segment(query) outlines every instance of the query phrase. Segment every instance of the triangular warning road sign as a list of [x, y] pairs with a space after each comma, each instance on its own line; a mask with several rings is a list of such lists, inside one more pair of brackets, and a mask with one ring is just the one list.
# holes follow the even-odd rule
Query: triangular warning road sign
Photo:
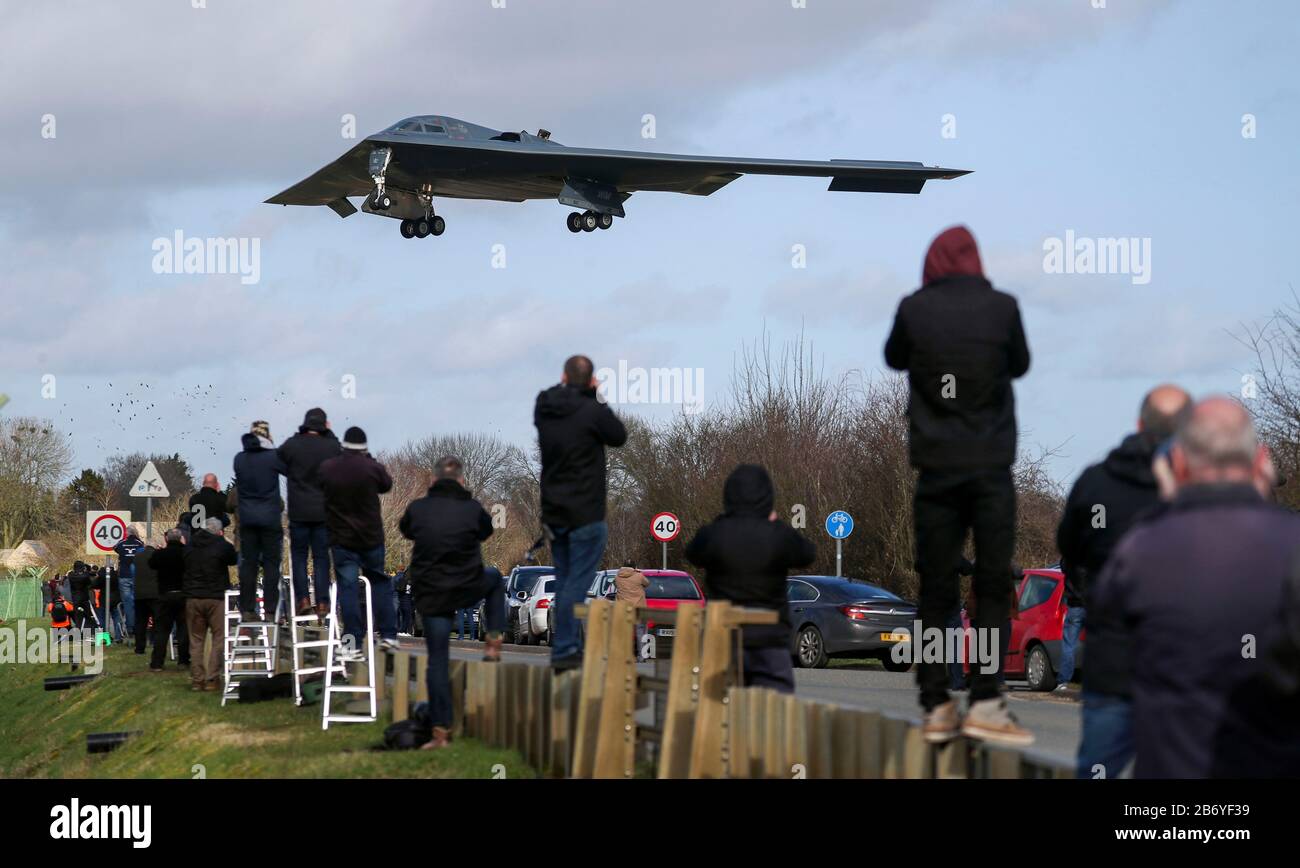
[[154, 465], [153, 461], [149, 461], [131, 488], [130, 495], [134, 497], [143, 497], [166, 498], [170, 496], [169, 492], [161, 476]]

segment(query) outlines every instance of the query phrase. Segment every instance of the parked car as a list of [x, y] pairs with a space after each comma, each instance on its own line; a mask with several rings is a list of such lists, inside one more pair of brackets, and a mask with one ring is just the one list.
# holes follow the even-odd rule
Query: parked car
[[[647, 607], [654, 609], [675, 610], [683, 602], [705, 603], [705, 597], [698, 582], [687, 572], [676, 570], [660, 570], [648, 569], [640, 571], [650, 580], [646, 589]], [[616, 596], [615, 579], [618, 569], [597, 571], [586, 595], [588, 603], [598, 597], [613, 600]], [[649, 634], [655, 636], [654, 657], [666, 657], [670, 655], [675, 629], [673, 625], [648, 621], [646, 626]], [[548, 642], [551, 626], [548, 621]]]
[[[1024, 570], [1017, 594], [1019, 617], [1011, 620], [1011, 634], [1003, 664], [1004, 676], [1011, 678], [1024, 678], [1032, 691], [1049, 691], [1055, 687], [1060, 666], [1064, 620], [1066, 612], [1063, 574], [1058, 568]], [[1083, 669], [1085, 630], [1075, 651], [1076, 672]], [[968, 640], [963, 670], [969, 675], [971, 654]], [[967, 614], [963, 609], [962, 616], [963, 627], [971, 626]]]
[[888, 671], [903, 672], [910, 668], [911, 662], [897, 663], [890, 652], [900, 642], [909, 641], [918, 607], [881, 587], [852, 579], [827, 576], [792, 576], [787, 581], [787, 598], [793, 633], [791, 652], [796, 665], [805, 668], [823, 668], [832, 657], [878, 658]]
[[[533, 591], [542, 576], [554, 574], [553, 566], [520, 565], [513, 568], [508, 575], [504, 577], [506, 602], [505, 636], [509, 639], [514, 639], [518, 609]], [[486, 624], [484, 604], [481, 600], [478, 606], [478, 635], [481, 641], [486, 638]]]
[[529, 645], [549, 639], [548, 626], [548, 614], [554, 599], [556, 581], [553, 575], [545, 575], [534, 586], [533, 590], [517, 609], [514, 624], [514, 643], [524, 645]]

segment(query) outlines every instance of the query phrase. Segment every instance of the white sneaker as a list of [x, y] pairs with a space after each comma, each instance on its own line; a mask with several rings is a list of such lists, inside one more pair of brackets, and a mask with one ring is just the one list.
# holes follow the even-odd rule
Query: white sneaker
[[394, 652], [401, 650], [401, 643], [396, 639], [380, 639], [378, 645], [382, 649]]

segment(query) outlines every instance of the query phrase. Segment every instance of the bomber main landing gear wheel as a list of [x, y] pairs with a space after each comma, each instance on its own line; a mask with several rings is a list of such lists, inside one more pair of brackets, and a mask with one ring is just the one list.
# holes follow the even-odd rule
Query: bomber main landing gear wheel
[[412, 221], [408, 219], [403, 219], [400, 224], [400, 231], [403, 237], [408, 239], [414, 237], [415, 233], [415, 229]]
[[577, 212], [571, 212], [566, 219], [566, 225], [571, 232], [576, 233], [582, 231], [582, 215]]
[[436, 237], [442, 235], [445, 230], [445, 220], [440, 216], [434, 216], [430, 222], [430, 230], [432, 235]]
[[595, 231], [599, 224], [598, 217], [594, 212], [588, 211], [581, 214], [581, 227], [583, 231], [588, 232]]
[[416, 238], [426, 238], [430, 233], [431, 228], [429, 221], [425, 218], [419, 218], [414, 221], [414, 233]]
[[601, 214], [597, 215], [599, 229], [606, 230], [612, 227], [614, 218], [611, 214]]

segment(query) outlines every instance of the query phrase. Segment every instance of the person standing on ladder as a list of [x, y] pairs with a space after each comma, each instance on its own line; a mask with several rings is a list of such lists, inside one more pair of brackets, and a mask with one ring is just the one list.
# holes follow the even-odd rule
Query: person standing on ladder
[[237, 506], [240, 559], [239, 568], [241, 618], [245, 621], [257, 621], [257, 583], [259, 570], [262, 574], [265, 620], [274, 620], [279, 602], [283, 534], [282, 519], [283, 505], [280, 494], [279, 476], [286, 472], [286, 466], [275, 450], [266, 421], [257, 421], [241, 440], [242, 450], [233, 460], [234, 490], [237, 494]]
[[365, 628], [358, 595], [359, 576], [364, 573], [370, 584], [370, 598], [364, 602], [369, 607], [383, 646], [394, 649], [398, 648], [396, 619], [391, 578], [385, 572], [385, 541], [380, 495], [393, 489], [393, 480], [384, 466], [369, 454], [366, 433], [354, 425], [345, 432], [341, 454], [320, 464], [319, 473], [324, 498], [326, 526], [332, 546], [332, 556], [338, 589], [338, 601], [345, 635], [352, 641], [351, 652], [345, 649], [344, 660], [361, 660]]
[[411, 502], [399, 524], [402, 535], [414, 542], [408, 575], [416, 605], [422, 617], [428, 656], [427, 681], [433, 737], [423, 749], [435, 749], [447, 746], [454, 721], [449, 671], [450, 637], [454, 613], [485, 599], [486, 643], [484, 661], [495, 662], [500, 660], [505, 622], [505, 595], [500, 571], [483, 564], [481, 542], [493, 534], [492, 518], [466, 488], [462, 462], [452, 455], [439, 459], [435, 466], [435, 481], [425, 497]]

